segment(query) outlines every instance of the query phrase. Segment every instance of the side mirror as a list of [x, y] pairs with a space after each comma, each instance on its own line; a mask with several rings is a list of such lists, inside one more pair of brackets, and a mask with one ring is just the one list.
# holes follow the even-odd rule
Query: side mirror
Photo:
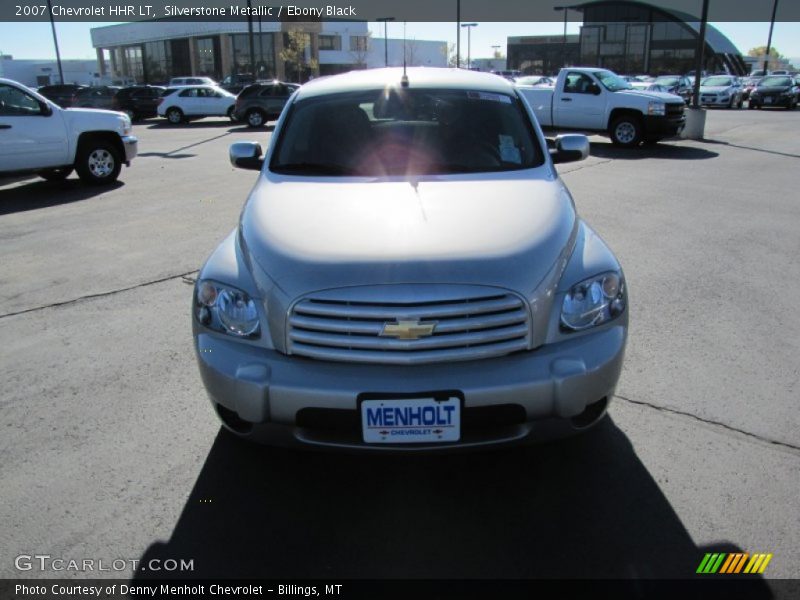
[[589, 156], [590, 146], [587, 136], [579, 134], [564, 134], [556, 137], [554, 142], [555, 148], [549, 150], [553, 163], [557, 164], [584, 160]]
[[52, 115], [53, 114], [53, 110], [52, 109], [47, 103], [43, 102], [39, 102], [40, 108], [40, 112], [41, 116], [43, 116], [47, 117]]
[[236, 142], [229, 147], [229, 156], [232, 166], [238, 168], [254, 170], [261, 170], [263, 163], [261, 144], [254, 142]]
[[594, 95], [598, 95], [601, 93], [601, 89], [599, 85], [596, 83], [592, 83], [589, 88], [589, 91]]

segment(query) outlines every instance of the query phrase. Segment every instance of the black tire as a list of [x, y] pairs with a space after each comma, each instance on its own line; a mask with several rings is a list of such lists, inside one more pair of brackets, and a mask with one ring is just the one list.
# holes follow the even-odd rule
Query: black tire
[[749, 102], [748, 103], [748, 109], [750, 110], [754, 110], [756, 107], [756, 105], [751, 101]]
[[183, 123], [185, 119], [184, 112], [183, 114], [182, 110], [176, 107], [171, 107], [165, 111], [165, 116], [171, 124], [176, 125]]
[[235, 106], [232, 106], [227, 110], [226, 115], [233, 123], [237, 120], [234, 115]]
[[613, 120], [609, 129], [610, 136], [613, 144], [621, 147], [630, 148], [635, 148], [640, 144], [643, 138], [643, 130], [641, 118], [633, 114], [626, 114], [617, 117]]
[[116, 181], [121, 171], [122, 161], [118, 150], [110, 141], [100, 138], [83, 141], [78, 149], [75, 165], [75, 169], [83, 182], [92, 185], [107, 185]]
[[248, 127], [255, 128], [262, 127], [267, 123], [267, 118], [263, 111], [256, 109], [252, 109], [247, 112], [245, 117]]
[[73, 171], [73, 167], [63, 167], [65, 168], [50, 169], [42, 171], [37, 174], [44, 179], [48, 181], [60, 181], [66, 179]]
[[738, 103], [737, 105], [737, 109], [742, 109], [743, 107], [744, 102], [743, 98], [740, 98]]

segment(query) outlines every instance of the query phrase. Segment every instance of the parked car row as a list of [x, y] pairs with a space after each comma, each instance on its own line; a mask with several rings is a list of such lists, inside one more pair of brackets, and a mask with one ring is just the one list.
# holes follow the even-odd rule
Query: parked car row
[[[260, 127], [277, 118], [290, 97], [300, 85], [274, 81], [253, 81], [252, 76], [232, 75], [223, 80], [222, 85], [218, 85], [206, 77], [189, 77], [173, 78], [168, 86], [135, 85], [127, 87], [107, 86], [88, 87], [72, 84], [45, 86], [37, 91], [63, 109], [73, 107], [107, 109], [126, 113], [132, 121], [159, 116], [174, 124], [211, 116], [224, 116], [236, 121], [241, 121], [252, 127]], [[233, 93], [234, 88], [238, 91], [238, 95]]]

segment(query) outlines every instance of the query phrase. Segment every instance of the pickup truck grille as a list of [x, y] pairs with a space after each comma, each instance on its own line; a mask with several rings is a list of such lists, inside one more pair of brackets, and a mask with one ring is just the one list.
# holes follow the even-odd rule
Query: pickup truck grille
[[678, 117], [683, 116], [685, 108], [685, 103], [667, 103], [665, 106], [666, 117]]
[[481, 359], [501, 356], [527, 348], [530, 334], [529, 313], [523, 299], [498, 289], [496, 293], [484, 291], [483, 295], [424, 302], [374, 302], [305, 298], [295, 304], [289, 316], [288, 349], [291, 354], [324, 360], [406, 365]]

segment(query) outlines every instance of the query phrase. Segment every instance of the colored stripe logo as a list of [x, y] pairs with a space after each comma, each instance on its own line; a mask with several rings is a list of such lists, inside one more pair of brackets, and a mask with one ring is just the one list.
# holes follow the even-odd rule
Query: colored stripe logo
[[752, 554], [746, 553], [706, 553], [696, 571], [699, 574], [737, 574], [741, 573], [748, 574], [763, 574], [773, 555], [772, 553], [756, 553]]

